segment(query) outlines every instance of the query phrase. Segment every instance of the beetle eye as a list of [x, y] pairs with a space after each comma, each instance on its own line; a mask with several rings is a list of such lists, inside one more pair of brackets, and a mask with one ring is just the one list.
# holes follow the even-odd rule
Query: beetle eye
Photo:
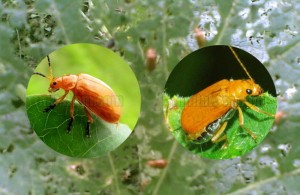
[[251, 93], [252, 95], [252, 90], [250, 89], [246, 89], [246, 93], [250, 95]]
[[53, 81], [53, 85], [56, 85], [58, 83], [54, 82]]

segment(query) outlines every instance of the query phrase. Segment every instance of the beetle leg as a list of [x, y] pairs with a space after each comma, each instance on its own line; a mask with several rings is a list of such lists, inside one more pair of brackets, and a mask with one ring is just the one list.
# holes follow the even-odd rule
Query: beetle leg
[[[227, 121], [225, 121], [222, 125], [216, 132], [216, 134], [212, 137], [211, 141], [215, 143], [217, 142], [221, 142], [220, 141], [224, 140], [223, 135], [221, 138], [219, 138], [226, 128], [227, 125]], [[223, 139], [221, 139], [222, 137]]]
[[216, 140], [215, 143], [221, 142], [221, 141], [225, 140], [225, 142], [222, 146], [221, 149], [226, 149], [228, 144], [228, 142], [227, 135], [223, 135], [223, 136]]
[[226, 134], [222, 136], [221, 137], [214, 141], [214, 143], [217, 143], [222, 141], [225, 140], [225, 142], [222, 146], [221, 149], [226, 149], [228, 144], [227, 135]]
[[226, 140], [222, 147], [221, 148], [221, 149], [225, 149], [227, 147], [228, 143], [226, 134], [222, 136], [221, 135], [225, 130], [228, 122], [226, 120], [222, 125], [217, 131], [216, 133], [211, 140], [213, 143], [217, 143], [222, 141], [225, 140]]
[[274, 117], [275, 117], [275, 115], [264, 111], [252, 104], [246, 101], [243, 101], [244, 105], [245, 104], [251, 109], [255, 111], [269, 116]]
[[222, 136], [213, 142], [215, 143], [222, 142], [220, 141], [226, 140], [227, 143], [227, 135], [224, 135]]
[[71, 102], [70, 107], [70, 120], [67, 127], [67, 133], [70, 133], [71, 129], [74, 119], [74, 103], [76, 99], [75, 95], [74, 95]]
[[225, 143], [222, 145], [221, 149], [226, 149], [228, 144], [228, 142], [227, 135], [225, 135], [221, 137], [220, 140], [221, 141], [225, 139]]
[[88, 108], [84, 107], [85, 112], [87, 116], [87, 120], [88, 118], [87, 122], [86, 131], [86, 135], [87, 137], [91, 137], [90, 132], [90, 123], [93, 123], [93, 119], [90, 113], [87, 109]]
[[237, 110], [238, 108], [239, 120], [239, 124], [243, 129], [249, 133], [254, 140], [256, 140], [257, 137], [255, 136], [253, 132], [246, 127], [244, 125], [244, 119], [242, 111], [240, 107], [238, 105]]
[[120, 122], [116, 122], [118, 123], [115, 123], [116, 127], [116, 129], [118, 129], [120, 124]]
[[44, 109], [43, 113], [44, 112], [47, 112], [51, 110], [65, 98], [69, 92], [70, 91], [65, 91], [65, 94], [59, 98], [52, 104], [48, 107]]

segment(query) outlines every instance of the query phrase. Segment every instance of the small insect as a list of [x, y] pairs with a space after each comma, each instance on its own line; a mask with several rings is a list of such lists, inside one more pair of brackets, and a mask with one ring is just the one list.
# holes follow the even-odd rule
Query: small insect
[[44, 74], [37, 72], [32, 73], [46, 78], [50, 81], [50, 85], [48, 89], [49, 92], [55, 92], [62, 89], [66, 92], [52, 104], [44, 109], [43, 112], [48, 112], [53, 109], [61, 102], [62, 102], [69, 92], [72, 91], [73, 93], [73, 97], [71, 101], [70, 112], [70, 118], [69, 122], [67, 126], [67, 132], [70, 133], [74, 120], [74, 104], [75, 100], [82, 104], [87, 117], [86, 134], [87, 137], [90, 137], [90, 124], [94, 122], [90, 112], [101, 118], [105, 121], [111, 123], [118, 123], [120, 118], [121, 112], [121, 105], [119, 100], [117, 96], [111, 88], [107, 84], [100, 80], [87, 74], [81, 74], [73, 75], [71, 74], [60, 77], [54, 78], [52, 74], [52, 69], [50, 64], [50, 60], [49, 56], [47, 56], [50, 75], [46, 77]]
[[196, 35], [194, 35], [197, 42], [199, 48], [203, 48], [205, 45], [205, 40], [206, 42], [205, 37], [205, 32], [201, 30], [201, 29], [197, 27], [197, 28], [194, 29], [194, 34]]
[[151, 72], [152, 71], [156, 68], [157, 58], [157, 53], [155, 49], [154, 48], [150, 48], [147, 50], [146, 57], [146, 68], [149, 69], [147, 70]]
[[147, 165], [151, 167], [156, 168], [162, 169], [166, 167], [168, 163], [167, 160], [163, 159], [157, 159], [155, 160], [151, 160], [147, 161]]
[[244, 80], [230, 80], [224, 79], [215, 83], [194, 95], [188, 100], [181, 114], [181, 125], [183, 129], [187, 134], [188, 138], [192, 140], [197, 140], [197, 143], [204, 143], [209, 141], [216, 143], [224, 140], [226, 141], [222, 148], [226, 148], [227, 144], [227, 139], [226, 134], [223, 134], [227, 126], [228, 120], [232, 118], [237, 110], [238, 112], [238, 118], [240, 127], [248, 133], [255, 141], [257, 137], [250, 129], [245, 126], [244, 121], [243, 112], [241, 108], [238, 104], [239, 101], [245, 104], [246, 106], [255, 111], [269, 116], [274, 118], [274, 115], [264, 111], [250, 103], [246, 99], [247, 96], [259, 96], [263, 93], [263, 89], [254, 81], [237, 55], [233, 48], [229, 47], [231, 51], [249, 78]]

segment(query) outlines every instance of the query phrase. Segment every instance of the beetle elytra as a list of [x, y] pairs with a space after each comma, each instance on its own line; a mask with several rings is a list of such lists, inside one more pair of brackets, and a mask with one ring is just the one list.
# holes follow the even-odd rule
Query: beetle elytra
[[211, 85], [192, 96], [187, 102], [181, 114], [181, 124], [182, 128], [186, 133], [189, 139], [193, 140], [197, 140], [198, 143], [202, 143], [210, 141], [215, 143], [226, 140], [223, 146], [226, 147], [227, 143], [227, 137], [224, 132], [228, 123], [229, 119], [231, 119], [236, 111], [238, 112], [238, 118], [240, 127], [245, 130], [255, 141], [257, 137], [249, 128], [245, 126], [243, 112], [241, 108], [238, 104], [238, 102], [242, 102], [249, 108], [259, 113], [261, 113], [274, 118], [274, 114], [269, 113], [252, 104], [246, 100], [246, 96], [259, 96], [263, 94], [263, 89], [256, 83], [249, 73], [244, 65], [241, 61], [232, 47], [229, 47], [232, 53], [247, 75], [250, 79], [236, 80], [232, 80], [223, 79]]
[[62, 89], [66, 92], [52, 104], [43, 110], [44, 112], [48, 112], [53, 109], [65, 98], [70, 91], [74, 92], [73, 93], [73, 97], [71, 101], [70, 108], [70, 119], [67, 126], [67, 132], [70, 133], [74, 120], [74, 104], [76, 100], [84, 106], [84, 110], [87, 116], [86, 135], [88, 137], [90, 137], [90, 124], [94, 122], [90, 112], [101, 118], [105, 121], [110, 123], [114, 123], [118, 124], [121, 114], [121, 105], [117, 95], [115, 93], [107, 84], [100, 80], [94, 77], [87, 74], [80, 74], [74, 75], [70, 74], [59, 77], [54, 78], [52, 74], [52, 68], [50, 64], [50, 60], [49, 56], [47, 56], [50, 75], [48, 76], [38, 72], [34, 72], [33, 74], [39, 75], [48, 79], [50, 83], [48, 90], [50, 92], [55, 92], [60, 89]]

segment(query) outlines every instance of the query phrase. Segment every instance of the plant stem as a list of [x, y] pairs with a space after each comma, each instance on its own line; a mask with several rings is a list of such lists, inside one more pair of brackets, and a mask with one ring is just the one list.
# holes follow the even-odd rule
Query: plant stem
[[120, 195], [120, 191], [118, 181], [117, 175], [113, 160], [111, 154], [112, 153], [108, 153], [109, 162], [112, 170], [114, 183], [115, 183], [116, 193], [116, 194]]
[[167, 160], [168, 164], [163, 170], [163, 171], [156, 185], [152, 194], [153, 195], [157, 195], [161, 185], [165, 177], [170, 165], [171, 160], [175, 152], [178, 145], [178, 144], [177, 140], [174, 140], [172, 146]]

